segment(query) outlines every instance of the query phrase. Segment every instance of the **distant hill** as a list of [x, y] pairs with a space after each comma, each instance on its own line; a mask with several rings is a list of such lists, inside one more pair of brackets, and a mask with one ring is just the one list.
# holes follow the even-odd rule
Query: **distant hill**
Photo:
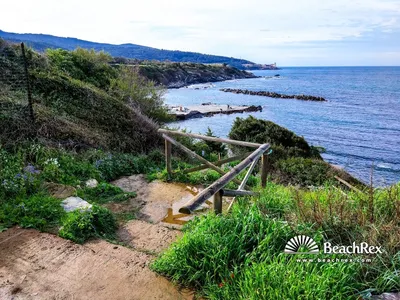
[[153, 60], [179, 62], [189, 62], [210, 64], [215, 63], [226, 64], [241, 69], [245, 69], [249, 65], [256, 65], [253, 62], [246, 60], [229, 57], [220, 56], [197, 53], [193, 52], [175, 51], [159, 49], [150, 47], [133, 44], [125, 44], [117, 45], [91, 42], [74, 38], [66, 38], [43, 34], [21, 34], [5, 32], [0, 30], [0, 38], [13, 42], [23, 42], [38, 51], [43, 51], [48, 48], [60, 48], [68, 50], [73, 50], [78, 47], [100, 51], [102, 50], [109, 53], [115, 57], [135, 58], [141, 60]]

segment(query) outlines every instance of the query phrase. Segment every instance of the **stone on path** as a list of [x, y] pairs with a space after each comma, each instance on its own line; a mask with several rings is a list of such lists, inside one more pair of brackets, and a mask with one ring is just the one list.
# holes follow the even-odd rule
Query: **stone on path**
[[70, 212], [78, 209], [83, 210], [90, 210], [92, 206], [91, 204], [84, 200], [79, 197], [68, 197], [67, 199], [63, 200], [61, 204], [64, 209], [66, 212]]
[[95, 179], [90, 179], [85, 182], [85, 186], [89, 188], [96, 188], [98, 185], [98, 181]]

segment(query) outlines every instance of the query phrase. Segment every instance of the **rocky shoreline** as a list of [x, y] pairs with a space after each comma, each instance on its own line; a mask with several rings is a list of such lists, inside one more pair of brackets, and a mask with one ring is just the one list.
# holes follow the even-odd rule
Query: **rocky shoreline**
[[215, 82], [237, 79], [254, 78], [259, 77], [247, 71], [242, 70], [223, 64], [210, 64], [188, 63], [178, 63], [156, 62], [148, 62], [145, 64], [140, 64], [138, 67], [140, 74], [159, 85], [163, 86], [169, 89], [177, 88], [181, 88], [189, 85], [196, 84]]
[[238, 89], [224, 88], [225, 89], [220, 89], [220, 91], [225, 92], [240, 94], [269, 97], [273, 98], [292, 99], [296, 99], [306, 101], [310, 101], [323, 102], [327, 101], [325, 98], [316, 96], [306, 95], [289, 95], [281, 94], [273, 92], [265, 91], [254, 91]]

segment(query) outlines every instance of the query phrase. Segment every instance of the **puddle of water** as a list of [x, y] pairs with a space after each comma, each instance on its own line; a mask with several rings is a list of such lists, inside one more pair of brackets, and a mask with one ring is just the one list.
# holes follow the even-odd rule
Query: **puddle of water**
[[[173, 203], [171, 208], [168, 208], [168, 212], [166, 217], [161, 221], [170, 224], [182, 225], [195, 217], [195, 216], [205, 212], [213, 208], [213, 197], [210, 198], [193, 213], [189, 215], [179, 213], [179, 209], [183, 206], [200, 192], [203, 190], [201, 189], [185, 185], [185, 190], [186, 194], [180, 200]], [[226, 200], [228, 198], [224, 198], [223, 205], [223, 209], [228, 207]], [[178, 185], [183, 186], [179, 182]]]

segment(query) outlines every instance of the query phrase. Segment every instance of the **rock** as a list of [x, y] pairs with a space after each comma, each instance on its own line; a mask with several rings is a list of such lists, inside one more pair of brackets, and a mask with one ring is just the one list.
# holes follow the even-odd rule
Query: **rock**
[[371, 297], [371, 299], [378, 300], [400, 300], [400, 293], [384, 293], [380, 295], [375, 295]]
[[59, 199], [63, 199], [76, 195], [76, 190], [74, 187], [66, 185], [48, 182], [43, 185], [45, 189], [49, 192], [51, 196], [56, 198]]
[[66, 212], [70, 212], [78, 209], [83, 210], [90, 210], [92, 206], [91, 204], [84, 200], [79, 197], [69, 197], [64, 200], [61, 203], [62, 206]]
[[98, 186], [98, 181], [95, 179], [90, 179], [85, 182], [85, 186], [89, 188], [94, 188]]
[[327, 101], [325, 98], [321, 97], [306, 95], [285, 95], [273, 92], [265, 91], [254, 91], [238, 89], [224, 88], [225, 89], [220, 89], [220, 91], [233, 93], [238, 94], [252, 95], [270, 97], [275, 98], [292, 99], [296, 99], [308, 101], [318, 101], [320, 102]]

